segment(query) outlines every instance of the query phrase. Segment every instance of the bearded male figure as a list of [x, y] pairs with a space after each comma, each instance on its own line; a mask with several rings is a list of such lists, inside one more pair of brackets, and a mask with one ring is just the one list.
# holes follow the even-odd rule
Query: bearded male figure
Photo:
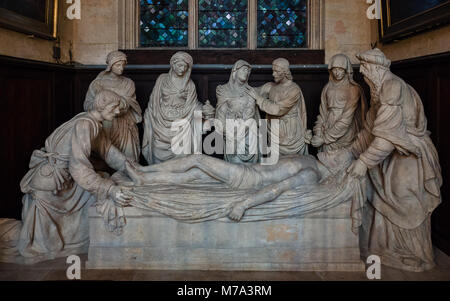
[[430, 269], [434, 266], [434, 262], [431, 238], [430, 220], [431, 214], [441, 201], [440, 189], [442, 181], [438, 155], [427, 130], [427, 122], [420, 97], [414, 89], [390, 71], [390, 62], [378, 48], [356, 55], [361, 62], [360, 70], [371, 89], [371, 105], [366, 117], [365, 125], [352, 146], [352, 151], [357, 159], [347, 170], [354, 177], [363, 177], [368, 174], [373, 191], [367, 204], [360, 234], [361, 251], [363, 255], [380, 255], [382, 264], [410, 271], [422, 271]]
[[279, 120], [279, 134], [271, 130], [271, 122], [269, 122], [269, 137], [278, 136], [279, 150], [279, 155], [308, 154], [307, 144], [309, 144], [311, 137], [311, 131], [307, 131], [307, 119], [305, 101], [301, 89], [297, 84], [293, 82], [293, 78], [289, 68], [289, 62], [283, 58], [277, 58], [272, 64], [274, 82], [267, 83], [261, 87], [255, 89], [247, 86], [247, 92], [256, 102], [260, 109], [268, 114], [267, 119], [270, 121], [275, 119]]

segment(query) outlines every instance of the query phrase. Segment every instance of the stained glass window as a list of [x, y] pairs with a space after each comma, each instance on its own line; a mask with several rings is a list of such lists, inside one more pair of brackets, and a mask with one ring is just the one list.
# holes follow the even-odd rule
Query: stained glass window
[[226, 0], [222, 1], [208, 0], [199, 0], [198, 9], [198, 39], [199, 47], [230, 48], [245, 48], [247, 45], [247, 0]]
[[258, 0], [257, 25], [258, 36], [257, 39], [257, 48], [299, 48], [306, 47], [307, 13], [307, 0]]
[[188, 0], [140, 0], [140, 41], [141, 47], [180, 47], [188, 45]]

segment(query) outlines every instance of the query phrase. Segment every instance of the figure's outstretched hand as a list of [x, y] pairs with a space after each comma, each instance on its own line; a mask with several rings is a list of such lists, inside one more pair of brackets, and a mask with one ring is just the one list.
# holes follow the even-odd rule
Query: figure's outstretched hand
[[253, 87], [247, 86], [244, 89], [245, 93], [246, 93], [252, 98], [256, 101], [257, 101], [262, 98], [261, 95], [259, 95]]
[[143, 184], [142, 175], [141, 169], [145, 168], [139, 165], [139, 164], [134, 162], [126, 161], [125, 164], [125, 170], [127, 174], [133, 181], [135, 185], [139, 185], [138, 186]]
[[311, 142], [312, 146], [317, 148], [323, 145], [324, 143], [324, 141], [322, 137], [318, 136], [314, 136], [311, 140]]
[[122, 186], [119, 186], [115, 185], [117, 186], [112, 186], [110, 190], [109, 191], [109, 197], [117, 204], [115, 205], [124, 206], [128, 206], [133, 198], [129, 193], [130, 188]]
[[347, 170], [347, 171], [352, 177], [356, 178], [360, 178], [364, 177], [368, 169], [365, 163], [359, 159], [355, 161], [351, 164], [351, 165]]

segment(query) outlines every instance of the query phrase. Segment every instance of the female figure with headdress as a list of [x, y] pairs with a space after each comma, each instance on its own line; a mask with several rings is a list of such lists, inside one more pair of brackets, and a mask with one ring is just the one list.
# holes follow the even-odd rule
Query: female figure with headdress
[[329, 81], [322, 91], [320, 110], [320, 114], [317, 119], [314, 129], [314, 136], [311, 142], [314, 147], [320, 147], [320, 151], [324, 152], [349, 147], [355, 139], [357, 134], [362, 128], [365, 112], [365, 99], [363, 89], [353, 79], [353, 69], [349, 58], [343, 54], [338, 54], [332, 57], [328, 67], [330, 75]]
[[142, 111], [136, 99], [134, 82], [130, 79], [122, 75], [125, 66], [127, 62], [127, 57], [123, 52], [117, 51], [113, 51], [107, 55], [107, 69], [99, 74], [95, 80], [90, 85], [84, 103], [84, 111], [92, 110], [95, 97], [102, 90], [107, 90], [112, 91], [121, 96], [120, 115], [111, 122], [105, 121], [103, 127], [106, 133], [113, 144], [116, 147], [129, 159], [133, 161], [138, 161], [140, 153], [140, 144], [137, 123], [142, 122]]
[[[202, 123], [194, 122], [194, 111], [202, 112], [202, 108], [201, 104], [197, 99], [196, 89], [194, 84], [190, 77], [193, 64], [193, 59], [188, 53], [180, 51], [174, 54], [170, 61], [170, 72], [159, 76], [151, 94], [147, 109], [144, 115], [144, 132], [142, 152], [144, 156], [149, 164], [157, 163], [166, 161], [180, 155], [185, 155], [186, 147], [190, 148], [186, 151], [192, 154], [195, 147], [196, 139], [196, 135], [201, 135]], [[179, 145], [183, 143], [184, 148], [182, 153], [174, 152], [172, 146]]]
[[[258, 162], [258, 139], [257, 126], [259, 118], [259, 112], [256, 105], [255, 100], [245, 93], [245, 88], [248, 87], [248, 80], [251, 70], [251, 65], [244, 60], [238, 60], [234, 65], [232, 69], [228, 84], [218, 86], [216, 90], [217, 100], [216, 119], [221, 122], [215, 125], [217, 131], [224, 136], [224, 157], [225, 161], [235, 163], [254, 163]], [[233, 122], [233, 127], [227, 127], [227, 123]], [[225, 132], [228, 129], [232, 129], [232, 133]], [[235, 134], [233, 129], [238, 128]]]

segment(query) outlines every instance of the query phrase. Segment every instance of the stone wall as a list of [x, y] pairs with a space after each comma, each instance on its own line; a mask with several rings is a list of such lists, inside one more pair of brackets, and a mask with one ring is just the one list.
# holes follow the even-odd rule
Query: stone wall
[[105, 64], [106, 53], [118, 49], [118, 26], [119, 22], [118, 11], [118, 0], [96, 0], [94, 1], [82, 1], [81, 10], [81, 20], [76, 20], [73, 25], [74, 37], [74, 60], [82, 64], [91, 65]]
[[369, 6], [366, 1], [360, 0], [325, 0], [325, 62], [328, 63], [330, 58], [337, 53], [343, 53], [349, 56], [353, 63], [359, 63], [354, 54], [371, 49], [371, 43], [375, 42], [377, 38], [376, 25], [376, 21], [372, 21], [368, 19], [366, 13]]
[[[0, 27], [0, 55], [4, 55], [27, 59], [48, 62], [56, 62], [53, 56], [53, 47], [56, 42], [40, 38], [30, 37], [29, 35]], [[65, 62], [69, 61], [69, 57], [70, 41], [73, 40], [73, 24], [66, 18], [65, 13], [67, 5], [65, 0], [59, 0], [58, 31], [58, 36], [60, 37], [61, 55], [61, 61]]]

